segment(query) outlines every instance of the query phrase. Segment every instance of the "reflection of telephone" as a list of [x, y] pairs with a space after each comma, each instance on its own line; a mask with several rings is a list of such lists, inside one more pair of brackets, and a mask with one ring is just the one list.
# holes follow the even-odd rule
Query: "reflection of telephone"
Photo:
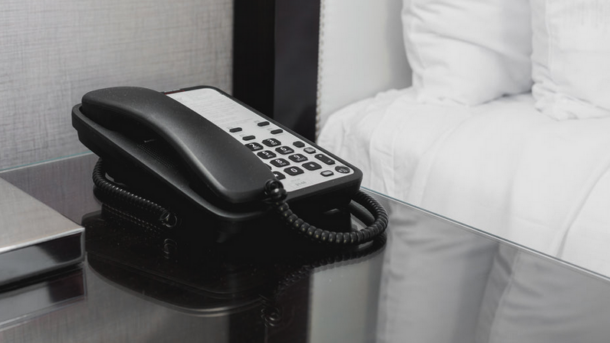
[[[208, 337], [214, 336], [213, 332], [226, 330], [226, 326], [210, 326], [205, 324], [220, 319], [240, 329], [227, 331], [229, 342], [307, 342], [313, 296], [320, 296], [313, 288], [313, 273], [321, 267], [327, 272], [331, 269], [338, 268], [338, 272], [347, 265], [366, 264], [383, 252], [385, 241], [382, 237], [369, 244], [341, 249], [308, 249], [301, 253], [295, 251], [292, 246], [262, 239], [255, 244], [240, 239], [226, 245], [215, 245], [195, 261], [181, 261], [161, 257], [157, 248], [151, 247], [130, 230], [126, 231], [97, 212], [82, 217], [82, 224], [86, 229], [87, 260], [92, 271], [101, 281], [125, 291], [124, 296], [133, 297], [164, 307], [171, 308], [181, 322], [195, 321], [196, 325], [210, 328]], [[167, 319], [171, 324], [174, 317], [170, 315]], [[277, 253], [277, 249], [286, 249], [284, 253]]]
[[[126, 203], [134, 204], [144, 212], [158, 211], [161, 221], [168, 227], [178, 226], [189, 213], [197, 213], [202, 218], [215, 218], [218, 227], [227, 232], [245, 229], [254, 220], [266, 218], [269, 210], [275, 210], [289, 226], [317, 241], [342, 244], [357, 244], [369, 241], [383, 232], [388, 222], [384, 209], [371, 198], [358, 190], [362, 177], [361, 172], [348, 163], [234, 100], [217, 89], [206, 87], [197, 87], [164, 94], [143, 88], [119, 87], [98, 90], [87, 93], [72, 112], [73, 126], [77, 129], [81, 142], [105, 160], [105, 166], [99, 165], [97, 169], [96, 186], [104, 193]], [[307, 220], [325, 212], [346, 207], [352, 197], [374, 215], [375, 220], [369, 227], [357, 232], [331, 232], [313, 226], [296, 216], [290, 208], [303, 211], [300, 215]], [[140, 197], [142, 195], [164, 205], [160, 206]], [[106, 180], [106, 173], [115, 179]]]

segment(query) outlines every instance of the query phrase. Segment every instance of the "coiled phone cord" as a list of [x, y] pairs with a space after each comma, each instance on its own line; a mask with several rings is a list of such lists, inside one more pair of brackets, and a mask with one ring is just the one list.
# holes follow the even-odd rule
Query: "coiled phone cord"
[[111, 199], [126, 207], [134, 207], [139, 210], [144, 212], [149, 216], [158, 220], [162, 227], [170, 228], [175, 226], [178, 222], [176, 215], [164, 207], [154, 202], [137, 195], [125, 189], [120, 185], [107, 179], [103, 161], [100, 157], [95, 166], [92, 177], [96, 188], [94, 191], [96, 197], [103, 201]]
[[361, 205], [373, 215], [374, 219], [373, 223], [360, 231], [352, 232], [335, 232], [322, 229], [309, 224], [301, 219], [291, 211], [289, 206], [284, 200], [286, 197], [286, 192], [281, 182], [274, 180], [268, 180], [265, 186], [265, 194], [269, 197], [264, 201], [273, 207], [280, 215], [289, 227], [317, 242], [338, 245], [357, 245], [371, 241], [383, 233], [387, 227], [388, 221], [388, 216], [386, 212], [380, 204], [366, 193], [359, 191], [355, 194], [352, 200]]
[[[289, 227], [316, 242], [334, 245], [357, 245], [372, 241], [384, 232], [387, 226], [388, 220], [387, 214], [381, 205], [366, 193], [359, 191], [355, 194], [352, 200], [365, 208], [374, 218], [373, 223], [361, 230], [353, 232], [337, 232], [325, 230], [306, 223], [290, 210], [289, 205], [285, 202], [286, 192], [281, 182], [271, 179], [266, 182], [264, 192], [267, 197], [264, 202], [277, 212]], [[128, 206], [132, 206], [156, 218], [164, 227], [174, 227], [178, 222], [176, 215], [167, 209], [160, 205], [126, 190], [119, 185], [107, 179], [102, 159], [100, 158], [94, 167], [93, 180], [96, 187], [96, 196], [111, 199]]]

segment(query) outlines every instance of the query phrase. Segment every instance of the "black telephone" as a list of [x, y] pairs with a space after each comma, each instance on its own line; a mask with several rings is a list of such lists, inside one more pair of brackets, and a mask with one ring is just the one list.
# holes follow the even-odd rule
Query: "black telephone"
[[[83, 95], [82, 102], [72, 109], [72, 121], [81, 142], [101, 158], [93, 174], [98, 195], [113, 197], [140, 210], [143, 215], [152, 213], [167, 227], [177, 227], [186, 220], [215, 220], [215, 227], [229, 234], [257, 227], [253, 223], [273, 216], [269, 212], [276, 212], [287, 225], [316, 241], [333, 244], [352, 245], [370, 241], [384, 231], [387, 224], [387, 216], [383, 208], [367, 195], [359, 191], [362, 174], [357, 168], [232, 98], [218, 89], [202, 86], [164, 93], [138, 87], [119, 87], [96, 90]], [[369, 226], [359, 231], [337, 232], [324, 230], [306, 222], [315, 221], [319, 214], [346, 207], [353, 198], [375, 216]]]

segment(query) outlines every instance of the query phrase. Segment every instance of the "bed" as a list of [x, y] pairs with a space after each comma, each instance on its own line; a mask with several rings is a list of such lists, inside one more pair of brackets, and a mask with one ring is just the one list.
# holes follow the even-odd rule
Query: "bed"
[[322, 1], [318, 79], [318, 143], [361, 168], [364, 173], [363, 186], [417, 206], [605, 275], [610, 275], [610, 211], [606, 210], [610, 202], [610, 134], [610, 118], [597, 118], [593, 120], [555, 120], [535, 109], [535, 98], [528, 92], [502, 97], [474, 106], [457, 106], [450, 104], [421, 104], [411, 84], [411, 72], [404, 50], [400, 13], [402, 0], [379, 1]]

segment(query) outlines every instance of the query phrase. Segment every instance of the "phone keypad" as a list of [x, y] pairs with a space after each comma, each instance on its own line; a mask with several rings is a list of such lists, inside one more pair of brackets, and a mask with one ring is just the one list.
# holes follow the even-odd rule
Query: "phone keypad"
[[256, 151], [264, 149], [263, 148], [263, 146], [257, 143], [251, 143], [244, 145], [247, 147], [252, 151]]
[[272, 160], [270, 163], [275, 166], [279, 168], [282, 167], [288, 166], [290, 163], [284, 159], [280, 158], [278, 159]]
[[304, 155], [300, 154], [296, 153], [298, 154], [294, 154], [290, 156], [289, 155], [289, 159], [293, 161], [294, 162], [301, 163], [299, 162], [304, 162], [308, 160]]
[[308, 162], [301, 165], [306, 169], [311, 171], [319, 169], [321, 169], [321, 166], [318, 164], [314, 162]]
[[287, 146], [281, 146], [283, 147], [276, 148], [275, 151], [283, 155], [294, 153], [294, 150], [291, 148]]
[[[282, 181], [287, 191], [298, 189], [303, 185], [307, 186], [343, 176], [352, 173], [351, 169], [345, 166], [339, 164], [333, 159], [324, 154], [316, 153], [317, 149], [301, 141], [292, 141], [288, 138], [292, 146], [284, 145], [279, 139], [262, 137], [256, 142], [245, 144], [251, 151], [255, 152], [263, 160], [268, 161], [268, 165], [276, 179]], [[260, 129], [268, 130], [268, 134], [272, 134], [277, 129], [271, 130], [274, 127], [268, 122], [260, 122], [256, 124]], [[310, 161], [307, 155], [312, 156], [316, 161]], [[274, 149], [272, 150], [262, 150], [267, 147]], [[287, 134], [282, 130], [281, 135]], [[252, 132], [259, 136], [258, 132]], [[325, 169], [325, 168], [333, 167], [333, 169]]]
[[267, 151], [262, 151], [258, 153], [256, 154], [263, 159], [268, 159], [276, 157], [276, 154], [270, 151], [266, 150]]
[[292, 176], [296, 176], [297, 175], [305, 173], [303, 171], [303, 170], [297, 167], [290, 167], [283, 170], [288, 174]]
[[[269, 161], [272, 172], [276, 179], [282, 181], [287, 191], [295, 190], [305, 186], [316, 184], [330, 179], [334, 179], [352, 173], [352, 169], [337, 163], [337, 161], [324, 154], [318, 153], [317, 149], [301, 141], [290, 141], [292, 146], [283, 145], [279, 139], [272, 138], [260, 139], [260, 143], [250, 143], [245, 145], [252, 151], [258, 151], [257, 155], [264, 160]], [[260, 151], [266, 147], [273, 148], [273, 150], [267, 150]], [[314, 162], [308, 159], [314, 157]], [[282, 131], [282, 135], [287, 134]]]
[[[319, 184], [324, 182], [341, 178], [354, 173], [352, 169], [345, 166], [340, 161], [323, 154], [318, 147], [300, 139], [281, 127], [216, 91], [208, 88], [201, 88], [168, 95], [201, 115], [241, 142], [269, 167], [276, 179], [281, 180], [286, 191], [290, 192]], [[210, 108], [210, 101], [216, 105]]]
[[273, 147], [281, 145], [281, 142], [278, 140], [273, 138], [269, 138], [262, 141], [263, 144], [269, 147]]

